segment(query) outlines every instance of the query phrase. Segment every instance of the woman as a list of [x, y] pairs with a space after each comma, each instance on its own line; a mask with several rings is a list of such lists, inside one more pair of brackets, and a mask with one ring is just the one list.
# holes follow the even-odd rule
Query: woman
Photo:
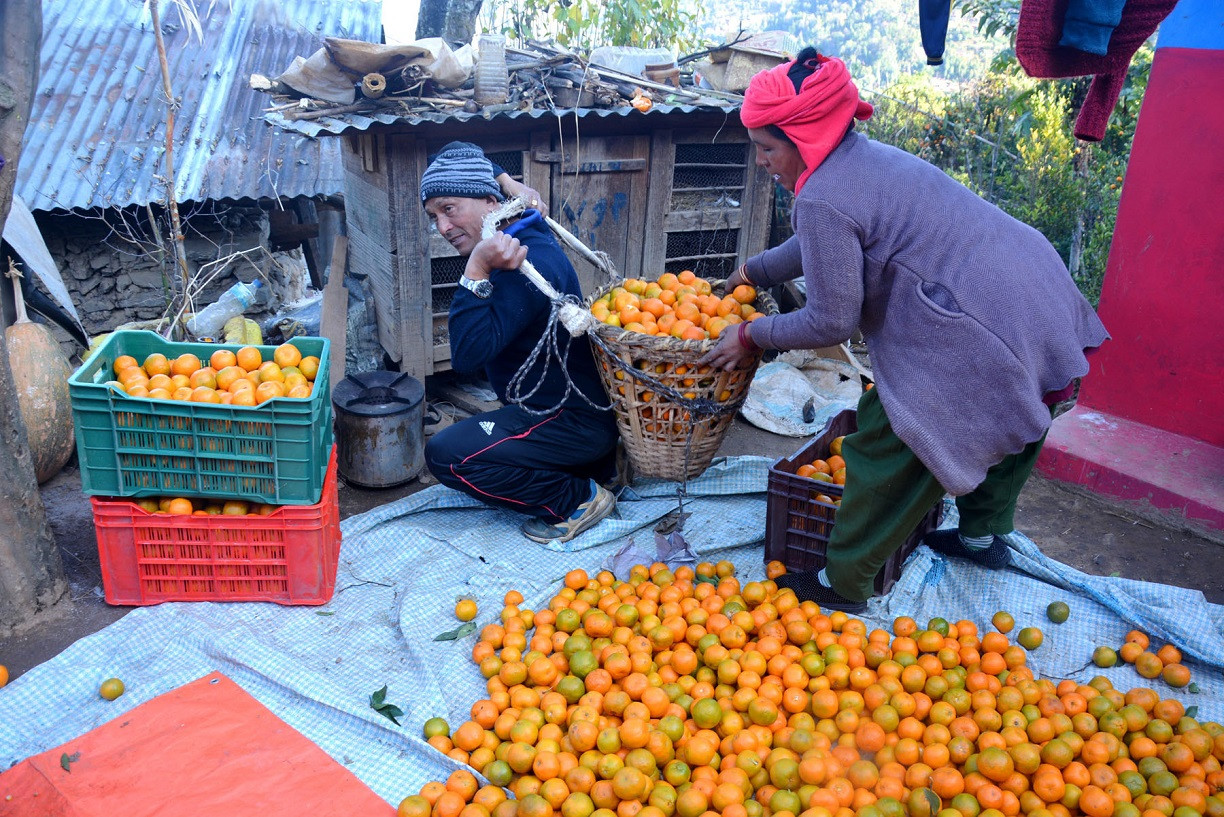
[[758, 319], [725, 336], [702, 361], [730, 370], [743, 364], [755, 349], [815, 348], [842, 343], [859, 327], [868, 346], [876, 385], [859, 400], [856, 431], [842, 445], [848, 478], [822, 571], [784, 575], [778, 583], [822, 605], [858, 612], [873, 593], [874, 576], [946, 491], [956, 497], [961, 518], [959, 531], [934, 532], [923, 541], [937, 551], [998, 568], [1010, 562], [1004, 535], [1012, 531], [1016, 499], [1033, 466], [1054, 414], [1068, 407], [1089, 367], [1084, 352], [1100, 345], [1109, 335], [1075, 285], [1056, 251], [1038, 231], [1012, 218], [924, 160], [855, 133], [853, 123], [871, 116], [842, 62], [808, 48], [795, 61], [756, 75], [746, 93], [740, 116], [757, 148], [757, 163], [794, 195], [792, 239], [749, 260], [727, 282], [765, 288], [803, 275], [807, 304], [797, 312]]

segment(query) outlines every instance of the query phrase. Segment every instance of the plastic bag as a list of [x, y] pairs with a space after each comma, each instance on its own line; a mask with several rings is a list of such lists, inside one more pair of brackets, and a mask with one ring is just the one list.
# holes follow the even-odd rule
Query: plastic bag
[[763, 429], [786, 436], [805, 437], [816, 433], [834, 416], [847, 408], [854, 408], [862, 394], [861, 380], [858, 372], [849, 364], [825, 358], [805, 357], [802, 352], [788, 352], [771, 362], [761, 366], [754, 377], [741, 412], [748, 421]]

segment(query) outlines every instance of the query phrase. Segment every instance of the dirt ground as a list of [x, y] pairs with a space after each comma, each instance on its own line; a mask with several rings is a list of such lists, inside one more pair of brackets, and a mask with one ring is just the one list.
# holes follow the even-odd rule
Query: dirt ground
[[[1076, 488], [1033, 476], [1020, 497], [1016, 527], [1031, 537], [1047, 555], [1090, 574], [1120, 576], [1199, 589], [1213, 603], [1224, 603], [1224, 534], [1192, 528], [1176, 518], [1129, 504], [1121, 504]], [[77, 640], [112, 623], [134, 608], [110, 606], [105, 602], [89, 499], [81, 493], [79, 473], [74, 462], [42, 487], [42, 495], [59, 546], [70, 587], [70, 598], [37, 620], [24, 634], [0, 641], [0, 664], [6, 664], [13, 678], [53, 657]], [[804, 444], [804, 439], [774, 435], [738, 419], [718, 452], [728, 456], [752, 454], [774, 458], [792, 454]], [[424, 488], [419, 480], [395, 489], [367, 490], [340, 483], [340, 508], [344, 519]]]

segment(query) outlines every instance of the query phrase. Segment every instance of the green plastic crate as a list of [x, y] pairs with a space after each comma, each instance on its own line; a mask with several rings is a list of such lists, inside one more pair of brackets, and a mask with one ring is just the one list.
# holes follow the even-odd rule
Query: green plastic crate
[[[86, 494], [116, 497], [177, 496], [244, 498], [271, 504], [317, 504], [320, 500], [333, 439], [329, 377], [330, 349], [326, 338], [300, 337], [290, 340], [305, 356], [316, 355], [321, 361], [310, 399], [275, 398], [253, 407], [134, 398], [105, 385], [114, 378], [113, 361], [126, 353], [141, 362], [157, 351], [171, 359], [188, 352], [204, 360], [219, 349], [239, 350], [239, 345], [171, 342], [149, 331], [117, 331], [68, 379], [83, 490]], [[271, 360], [276, 346], [259, 346], [265, 360]]]

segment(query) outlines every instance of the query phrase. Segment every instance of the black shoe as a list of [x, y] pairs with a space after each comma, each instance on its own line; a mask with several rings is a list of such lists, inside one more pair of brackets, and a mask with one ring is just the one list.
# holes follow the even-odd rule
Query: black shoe
[[834, 590], [823, 585], [819, 580], [817, 571], [806, 571], [808, 572], [787, 573], [778, 577], [775, 581], [779, 588], [789, 588], [793, 590], [800, 601], [813, 601], [823, 608], [830, 608], [849, 613], [860, 613], [866, 610], [868, 604], [864, 601], [856, 602], [843, 597]]
[[953, 528], [931, 532], [923, 539], [923, 543], [935, 551], [948, 556], [967, 559], [991, 569], [1000, 569], [1008, 566], [1011, 560], [1010, 549], [1005, 541], [995, 534], [989, 547], [980, 549], [968, 547], [961, 542], [959, 532]]

